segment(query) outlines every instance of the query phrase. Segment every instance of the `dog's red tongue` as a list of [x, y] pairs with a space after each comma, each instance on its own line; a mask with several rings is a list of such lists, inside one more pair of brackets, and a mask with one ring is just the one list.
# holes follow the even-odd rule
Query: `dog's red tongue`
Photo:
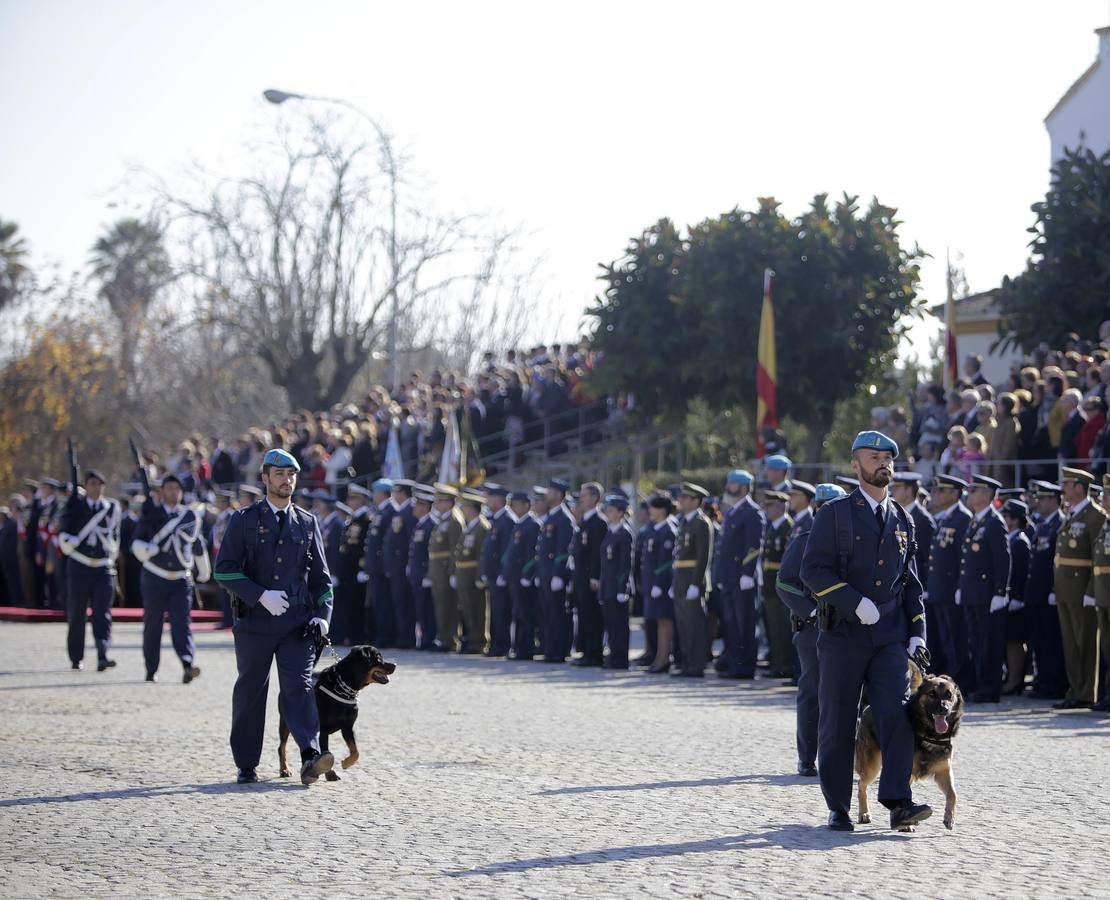
[[949, 728], [949, 724], [945, 716], [941, 715], [934, 715], [934, 728], [937, 734], [944, 734], [948, 732]]

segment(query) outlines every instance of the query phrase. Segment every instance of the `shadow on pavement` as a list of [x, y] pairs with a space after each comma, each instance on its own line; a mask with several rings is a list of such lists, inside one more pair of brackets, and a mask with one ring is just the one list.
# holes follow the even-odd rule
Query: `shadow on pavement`
[[505, 861], [471, 869], [447, 871], [446, 875], [453, 877], [486, 876], [540, 869], [547, 869], [635, 860], [743, 850], [759, 850], [774, 847], [795, 850], [833, 850], [865, 842], [884, 841], [899, 842], [916, 837], [893, 832], [871, 831], [849, 833], [833, 832], [823, 826], [792, 824], [757, 833], [732, 835], [704, 840], [659, 844], [634, 845], [583, 851], [562, 855]]
[[84, 792], [61, 795], [0, 799], [0, 808], [89, 801], [151, 799], [167, 796], [184, 795], [218, 795], [240, 793], [244, 794], [281, 791], [301, 791], [307, 789], [298, 782], [271, 780], [241, 786], [234, 782], [222, 782], [202, 784], [169, 785], [127, 788], [114, 790]]
[[580, 786], [552, 789], [535, 792], [535, 796], [551, 796], [600, 792], [620, 792], [692, 787], [701, 787], [724, 786], [738, 784], [754, 784], [762, 786], [789, 786], [803, 784], [816, 784], [816, 780], [795, 775], [777, 774], [772, 775], [758, 774], [749, 774], [710, 778], [613, 785]]

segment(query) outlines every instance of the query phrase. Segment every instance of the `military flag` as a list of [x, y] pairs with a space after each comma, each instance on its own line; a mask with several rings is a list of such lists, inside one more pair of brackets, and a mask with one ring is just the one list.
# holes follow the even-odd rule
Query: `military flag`
[[777, 378], [774, 318], [771, 289], [774, 272], [769, 268], [765, 268], [763, 300], [758, 340], [756, 382], [757, 390], [757, 402], [756, 417], [757, 455], [761, 457], [765, 454], [764, 430], [768, 428], [777, 429], [778, 425], [776, 390]]

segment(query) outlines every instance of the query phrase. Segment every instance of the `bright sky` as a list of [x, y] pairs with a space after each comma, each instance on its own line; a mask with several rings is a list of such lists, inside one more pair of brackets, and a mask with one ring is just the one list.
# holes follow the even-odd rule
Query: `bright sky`
[[596, 263], [619, 257], [629, 237], [664, 214], [687, 224], [772, 193], [794, 214], [817, 192], [852, 192], [899, 207], [907, 241], [916, 240], [935, 257], [924, 266], [926, 297], [943, 300], [945, 247], [960, 251], [972, 290], [988, 289], [1024, 267], [1031, 204], [1048, 188], [1049, 143], [1042, 118], [1096, 56], [1095, 28], [1110, 23], [1107, 0], [876, 2], [643, 2], [288, 2], [284, 0], [173, 3], [144, 0], [5, 0], [0, 6], [0, 79], [4, 125], [0, 149], [0, 217], [18, 222], [40, 259], [80, 265], [99, 230], [120, 212], [105, 205], [131, 163], [171, 176], [192, 159], [233, 171], [244, 140], [263, 132], [277, 111], [259, 98], [264, 87], [342, 97], [366, 109], [390, 129], [436, 186], [441, 206], [485, 209], [531, 232], [529, 250], [542, 254], [567, 337], [598, 287]]

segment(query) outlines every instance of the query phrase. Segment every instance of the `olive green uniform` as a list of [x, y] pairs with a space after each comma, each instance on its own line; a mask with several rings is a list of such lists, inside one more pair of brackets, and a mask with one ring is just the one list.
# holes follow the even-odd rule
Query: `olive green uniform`
[[431, 580], [436, 619], [436, 643], [450, 650], [458, 650], [458, 630], [459, 624], [458, 601], [455, 589], [451, 587], [450, 580], [455, 573], [455, 551], [461, 540], [464, 523], [460, 512], [455, 508], [442, 517], [432, 532], [429, 545], [429, 576]]
[[485, 651], [488, 641], [488, 586], [481, 578], [479, 565], [483, 546], [491, 527], [487, 519], [480, 515], [464, 526], [461, 539], [456, 545], [454, 562], [459, 608], [461, 612], [466, 640], [463, 653], [481, 653]]
[[772, 677], [793, 677], [793, 663], [792, 634], [789, 622], [789, 612], [778, 596], [775, 586], [782, 560], [793, 523], [792, 517], [785, 515], [777, 526], [769, 521], [764, 536], [761, 553], [762, 565], [762, 597], [768, 641], [770, 648], [770, 670]]
[[[684, 515], [679, 517], [679, 526], [674, 546], [673, 582], [672, 586], [676, 625], [683, 656], [683, 673], [703, 673], [708, 659], [708, 641], [705, 603], [709, 579], [709, 563], [712, 550], [713, 534], [712, 524], [705, 514], [698, 509], [691, 519]], [[690, 586], [698, 587], [698, 597], [688, 600]]]
[[1098, 658], [1097, 636], [1098, 618], [1095, 607], [1083, 605], [1084, 596], [1094, 596], [1094, 547], [1106, 523], [1106, 512], [1089, 500], [1079, 511], [1064, 518], [1057, 538], [1055, 566], [1055, 589], [1069, 689], [1066, 700], [1087, 704], [1094, 703]]

